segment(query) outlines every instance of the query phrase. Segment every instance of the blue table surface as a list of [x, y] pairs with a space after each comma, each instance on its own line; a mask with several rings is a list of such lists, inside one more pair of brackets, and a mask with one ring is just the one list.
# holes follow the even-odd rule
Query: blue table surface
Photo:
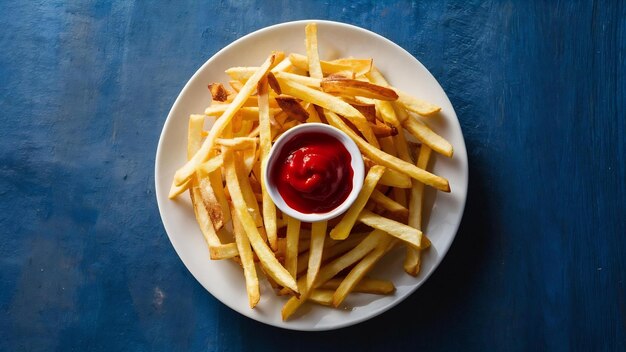
[[[281, 350], [582, 350], [626, 350], [626, 5], [619, 1], [434, 1], [412, 2], [355, 1], [321, 2], [264, 1], [180, 2], [176, 1], [0, 1], [0, 351], [60, 350], [268, 351]], [[461, 123], [469, 152], [470, 172], [468, 201], [460, 231], [448, 255], [427, 283], [402, 304], [370, 321], [338, 331], [310, 333], [281, 330], [247, 319], [218, 302], [197, 283], [176, 255], [161, 224], [154, 193], [153, 165], [159, 134], [169, 110], [181, 88], [200, 65], [223, 46], [249, 32], [275, 23], [306, 18], [330, 19], [359, 25], [389, 38], [413, 54], [433, 73], [450, 97]]]

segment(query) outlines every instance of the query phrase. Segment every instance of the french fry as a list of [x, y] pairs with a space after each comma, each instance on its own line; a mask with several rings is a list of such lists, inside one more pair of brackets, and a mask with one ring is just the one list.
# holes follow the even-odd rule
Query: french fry
[[331, 306], [334, 292], [335, 291], [323, 289], [314, 289], [309, 295], [308, 300], [311, 302], [318, 304], [327, 306]]
[[370, 81], [379, 85], [388, 86], [396, 92], [398, 96], [397, 103], [407, 110], [411, 111], [423, 116], [429, 116], [440, 111], [440, 107], [417, 98], [412, 97], [406, 93], [401, 91], [396, 88], [390, 86], [384, 77], [377, 68], [373, 66], [371, 70], [367, 75]]
[[382, 165], [406, 174], [419, 181], [445, 192], [450, 192], [449, 182], [440, 176], [434, 175], [409, 163], [381, 151], [368, 143], [351, 130], [336, 114], [331, 111], [325, 110], [325, 115], [330, 124], [338, 128], [348, 135], [359, 147], [361, 151], [374, 161]]
[[262, 199], [262, 208], [263, 220], [270, 247], [275, 251], [277, 248], [277, 229], [276, 208], [267, 190], [264, 172], [261, 171], [267, 168], [268, 157], [271, 147], [271, 115], [268, 104], [268, 84], [266, 80], [261, 80], [258, 87], [259, 97], [259, 126], [260, 148], [260, 170], [257, 171], [257, 179], [261, 180]]
[[380, 242], [374, 250], [368, 254], [357, 264], [351, 269], [349, 273], [341, 283], [333, 295], [333, 306], [338, 307], [361, 280], [373, 267], [376, 263], [386, 252], [386, 250], [392, 240], [389, 235], [380, 240]]
[[[367, 293], [372, 294], [387, 295], [393, 293], [395, 290], [395, 286], [391, 281], [385, 280], [375, 279], [364, 277], [353, 287], [352, 292]], [[334, 292], [345, 279], [346, 278], [335, 278], [330, 280], [319, 286], [319, 290], [330, 290], [331, 296]], [[368, 256], [372, 255], [372, 251]], [[332, 304], [332, 297], [331, 302]]]
[[210, 90], [212, 97], [212, 99], [215, 101], [223, 102], [227, 100], [228, 96], [228, 92], [221, 83], [212, 83], [208, 85], [209, 92]]
[[267, 72], [274, 61], [274, 55], [270, 55], [263, 65], [254, 74], [246, 83], [225, 112], [217, 119], [211, 129], [209, 134], [204, 141], [201, 147], [185, 165], [176, 172], [174, 179], [174, 183], [179, 186], [184, 184], [193, 174], [198, 165], [207, 160], [211, 151], [215, 147], [216, 140], [232, 119], [237, 111], [256, 88], [258, 82]]
[[224, 156], [224, 164], [225, 176], [231, 195], [233, 201], [233, 205], [249, 240], [261, 264], [265, 269], [268, 275], [281, 285], [287, 287], [295, 292], [299, 292], [296, 282], [286, 269], [281, 265], [275, 257], [270, 249], [262, 238], [254, 222], [254, 220], [247, 210], [247, 206], [240, 187], [235, 167], [234, 152], [226, 148], [223, 152]]
[[387, 101], [394, 101], [398, 99], [397, 93], [392, 89], [367, 82], [354, 79], [333, 79], [335, 80], [324, 79], [320, 84], [321, 89], [325, 92], [338, 95], [353, 96], [365, 97], [375, 99]]
[[284, 112], [290, 117], [300, 122], [304, 122], [309, 118], [309, 114], [295, 98], [288, 96], [280, 95], [275, 98], [277, 103]]
[[[349, 65], [330, 62], [328, 61], [320, 60], [320, 63], [323, 74], [327, 74], [325, 75], [346, 71], [352, 71], [352, 67]], [[293, 53], [288, 56], [290, 61], [295, 67], [307, 71], [308, 69], [308, 61], [306, 56], [299, 54]]]
[[[351, 234], [350, 237], [345, 240], [339, 241], [334, 241], [338, 243], [327, 247], [327, 244], [331, 243], [332, 239], [328, 238], [324, 243], [324, 249], [322, 253], [322, 263], [337, 256], [345, 253], [355, 247], [364, 237], [359, 234]], [[299, 275], [305, 272], [308, 268], [309, 254], [307, 251], [298, 256], [297, 274]]]
[[[205, 119], [203, 115], [193, 114], [189, 117], [188, 128], [188, 133], [187, 140], [188, 138], [187, 151], [187, 159], [190, 160], [202, 144], [201, 135]], [[189, 179], [185, 184], [179, 186], [175, 184], [172, 184], [168, 197], [172, 200], [182, 193], [191, 186], [193, 180]]]
[[298, 255], [299, 239], [301, 222], [299, 220], [289, 216], [285, 214], [282, 216], [287, 217], [287, 227], [286, 242], [285, 263], [285, 267], [292, 277], [296, 279], [297, 265]]
[[437, 134], [424, 123], [410, 116], [403, 121], [403, 126], [414, 136], [424, 144], [428, 145], [433, 150], [449, 158], [453, 156], [453, 147], [449, 142]]
[[[238, 217], [234, 215], [233, 220], [233, 231], [237, 247], [242, 264], [246, 284], [246, 288], [249, 300], [249, 304], [250, 308], [254, 308], [260, 300], [260, 292], [258, 279], [254, 262], [252, 250], [248, 238]], [[236, 213], [232, 206], [231, 207], [231, 213]]]
[[[246, 171], [246, 167], [243, 162], [242, 158], [235, 158], [235, 168], [239, 183], [239, 186], [241, 190], [246, 203], [246, 211], [251, 215], [254, 220], [256, 228], [263, 226], [262, 217], [258, 203], [256, 199], [248, 178], [248, 174]], [[231, 191], [231, 199], [232, 197], [232, 191], [229, 186], [229, 191]]]
[[[276, 79], [279, 78], [292, 81], [312, 88], [320, 88], [321, 79], [285, 72], [276, 72], [269, 75], [268, 74], [268, 78], [272, 76]], [[272, 85], [272, 89], [276, 90]], [[279, 93], [281, 92], [276, 92]]]
[[360, 192], [353, 204], [345, 214], [339, 223], [331, 230], [330, 235], [331, 238], [337, 240], [342, 240], [348, 237], [352, 228], [354, 225], [361, 211], [365, 206], [371, 194], [385, 170], [385, 167], [377, 165], [371, 168], [367, 174]]
[[208, 177], [213, 191], [217, 200], [219, 204], [219, 208], [222, 212], [222, 216], [223, 224], [215, 224], [216, 228], [219, 229], [225, 224], [231, 220], [231, 214], [229, 208], [228, 202], [224, 191], [224, 187], [222, 181], [222, 174], [220, 169], [216, 169], [215, 171], [209, 173]]
[[310, 23], [305, 26], [305, 40], [307, 56], [308, 68], [309, 74], [311, 77], [320, 79], [323, 78], [322, 68], [320, 63], [319, 56], [317, 40], [317, 25], [314, 23]]
[[373, 66], [373, 59], [369, 58], [369, 59], [344, 58], [340, 59], [332, 60], [331, 63], [350, 66], [352, 71], [357, 75], [355, 76], [361, 76], [366, 74], [370, 72]]
[[302, 100], [319, 106], [341, 115], [350, 120], [359, 130], [368, 142], [372, 144], [376, 148], [378, 148], [378, 142], [365, 117], [356, 109], [339, 98], [323, 92], [302, 85], [292, 81], [277, 78], [283, 94], [287, 94]]
[[[411, 195], [409, 205], [408, 225], [421, 230], [422, 226], [422, 219], [424, 184], [414, 181], [411, 190]], [[406, 257], [403, 265], [406, 272], [411, 275], [415, 276], [419, 273], [421, 264], [421, 251], [407, 246]], [[431, 149], [427, 145], [422, 145], [417, 158], [417, 166], [426, 170], [431, 153]]]
[[[327, 221], [320, 221], [312, 224], [308, 266], [307, 275], [307, 289], [310, 290], [318, 274], [320, 268], [324, 246], [324, 242], [327, 230]], [[296, 272], [297, 270], [297, 261], [296, 263]]]
[[226, 146], [234, 150], [239, 151], [256, 148], [257, 140], [256, 138], [244, 137], [238, 137], [234, 138], [217, 138], [217, 144], [221, 146]]
[[425, 238], [420, 230], [414, 228], [409, 226], [374, 213], [363, 208], [358, 218], [359, 221], [369, 226], [382, 231], [403, 241], [417, 249], [425, 248], [425, 246], [422, 242], [422, 238]]
[[[375, 248], [378, 244], [384, 233], [378, 230], [373, 230], [367, 237], [351, 250], [340, 257], [323, 266], [318, 273], [318, 277], [314, 283], [313, 288], [322, 284], [330, 279], [346, 268], [358, 261]], [[298, 287], [301, 288], [301, 297], [293, 297], [288, 300], [281, 311], [282, 319], [287, 320], [307, 299], [309, 290], [306, 289], [306, 278], [302, 278], [298, 280]]]
[[407, 219], [409, 215], [409, 210], [403, 206], [399, 203], [388, 197], [378, 190], [374, 190], [371, 195], [370, 199], [391, 213], [395, 217], [401, 219]]

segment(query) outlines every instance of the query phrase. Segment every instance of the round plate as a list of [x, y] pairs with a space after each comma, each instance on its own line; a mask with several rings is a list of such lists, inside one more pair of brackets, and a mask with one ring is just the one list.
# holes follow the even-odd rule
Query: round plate
[[[466, 149], [461, 129], [454, 110], [443, 89], [425, 67], [405, 50], [382, 36], [355, 26], [329, 21], [307, 20], [274, 25], [247, 35], [225, 47], [205, 63], [189, 80], [176, 100], [167, 118], [161, 134], [156, 156], [155, 171], [156, 196], [161, 217], [171, 242], [182, 261], [195, 278], [216, 298], [239, 313], [261, 322], [282, 328], [298, 330], [328, 330], [349, 326], [371, 318], [398, 304], [423, 284], [443, 259], [455, 236], [462, 217], [467, 193], [468, 169]], [[261, 300], [255, 309], [249, 309], [242, 269], [232, 261], [210, 261], [207, 246], [196, 222], [187, 192], [175, 200], [169, 200], [167, 196], [175, 171], [186, 162], [186, 137], [189, 114], [202, 113], [211, 100], [206, 84], [217, 81], [227, 82], [226, 69], [235, 66], [259, 66], [273, 49], [288, 52], [305, 53], [305, 24], [312, 22], [318, 23], [318, 37], [321, 59], [330, 59], [344, 57], [371, 58], [392, 85], [410, 94], [441, 106], [442, 110], [439, 116], [429, 118], [428, 122], [435, 131], [452, 143], [455, 152], [453, 158], [435, 157], [433, 172], [449, 180], [452, 193], [435, 192], [427, 186], [424, 231], [432, 242], [432, 246], [424, 253], [421, 271], [417, 277], [408, 276], [403, 269], [404, 247], [386, 256], [371, 273], [372, 277], [391, 280], [397, 289], [393, 295], [385, 296], [351, 293], [340, 310], [306, 303], [288, 322], [282, 322], [280, 312], [287, 298], [276, 296], [265, 280], [261, 280]]]

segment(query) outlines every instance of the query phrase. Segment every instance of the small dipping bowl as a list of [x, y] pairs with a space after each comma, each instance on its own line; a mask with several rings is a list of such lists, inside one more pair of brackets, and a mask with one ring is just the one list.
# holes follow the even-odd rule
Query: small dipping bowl
[[[319, 123], [305, 123], [292, 128], [279, 137], [272, 147], [268, 157], [267, 167], [263, 171], [267, 190], [270, 196], [278, 208], [284, 213], [301, 221], [310, 223], [328, 220], [336, 217], [346, 212], [356, 199], [363, 185], [365, 171], [361, 153], [354, 141], [350, 137], [340, 130], [327, 124]], [[345, 200], [332, 210], [324, 213], [303, 213], [289, 206], [283, 198], [273, 180], [273, 172], [278, 170], [278, 166], [284, 160], [279, 160], [282, 151], [288, 142], [300, 135], [310, 133], [322, 133], [330, 136], [339, 141], [347, 150], [351, 157], [350, 165], [353, 171], [352, 184], [352, 189]]]

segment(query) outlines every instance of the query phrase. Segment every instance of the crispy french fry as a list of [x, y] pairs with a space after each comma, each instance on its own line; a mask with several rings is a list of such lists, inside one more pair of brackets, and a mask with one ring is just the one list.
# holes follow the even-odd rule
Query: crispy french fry
[[217, 138], [217, 144], [222, 146], [226, 146], [234, 150], [240, 151], [250, 149], [256, 148], [257, 138], [243, 137], [238, 137], [234, 138]]
[[[395, 290], [395, 286], [391, 281], [385, 280], [375, 279], [364, 277], [353, 287], [352, 292], [366, 293], [373, 294], [385, 295], [393, 293]], [[345, 279], [346, 278], [336, 278], [330, 280], [319, 286], [319, 289], [326, 290], [331, 290], [331, 297], [334, 292]], [[372, 251], [368, 256], [372, 254]], [[332, 304], [332, 297], [331, 302]]]
[[422, 238], [425, 238], [421, 231], [409, 226], [393, 220], [389, 219], [365, 209], [363, 209], [358, 218], [359, 221], [369, 226], [382, 231], [403, 241], [417, 249], [425, 248], [425, 246], [422, 242]]
[[374, 250], [367, 255], [357, 264], [353, 267], [334, 293], [333, 298], [333, 306], [338, 307], [361, 280], [373, 267], [386, 252], [386, 250], [392, 240], [389, 236], [385, 236], [380, 242]]
[[299, 239], [301, 222], [299, 220], [289, 216], [285, 214], [282, 215], [287, 218], [287, 227], [286, 242], [285, 263], [285, 267], [290, 274], [291, 274], [293, 278], [296, 278], [297, 266], [298, 255]]
[[[238, 216], [233, 216], [233, 231], [235, 238], [235, 240], [243, 268], [250, 308], [254, 308], [260, 300], [260, 293], [259, 284], [250, 243], [241, 223], [239, 220]], [[236, 213], [232, 206], [231, 207], [231, 213]]]
[[[256, 227], [259, 227], [263, 226], [262, 217], [259, 206], [249, 181], [248, 174], [242, 158], [235, 157], [235, 168], [239, 183], [239, 186], [241, 190], [246, 203], [246, 208], [247, 212], [251, 215], [255, 222]], [[231, 191], [231, 199], [232, 197], [232, 191], [229, 186], [229, 191]]]
[[[310, 290], [316, 278], [320, 268], [324, 246], [324, 242], [327, 230], [327, 221], [322, 221], [313, 223], [312, 226], [309, 255], [307, 275], [307, 288]], [[297, 261], [296, 263], [296, 272], [297, 270]]]
[[212, 189], [219, 204], [219, 208], [220, 208], [222, 212], [222, 216], [223, 224], [215, 224], [216, 228], [219, 229], [225, 224], [231, 220], [231, 215], [225, 193], [224, 188], [222, 181], [222, 175], [220, 169], [216, 169], [215, 171], [209, 173], [209, 179]]
[[361, 151], [374, 161], [382, 165], [406, 174], [419, 181], [445, 192], [450, 192], [449, 182], [443, 178], [416, 167], [416, 166], [383, 152], [368, 143], [351, 130], [341, 119], [341, 118], [331, 111], [325, 110], [325, 115], [330, 124], [338, 128], [351, 137], [359, 147]]
[[[325, 265], [320, 270], [317, 278], [314, 283], [313, 288], [322, 284], [338, 274], [340, 272], [361, 259], [376, 247], [384, 233], [378, 230], [373, 230], [367, 237], [351, 250], [340, 257]], [[307, 300], [310, 290], [306, 290], [306, 277], [298, 279], [298, 286], [301, 290], [301, 297], [293, 297], [288, 300], [281, 311], [282, 319], [286, 320]]]
[[323, 289], [314, 289], [309, 295], [308, 300], [311, 302], [318, 304], [327, 306], [331, 306], [334, 292], [335, 291]]
[[[193, 114], [189, 117], [188, 128], [188, 135], [187, 156], [188, 160], [192, 158], [195, 153], [200, 147], [202, 145], [201, 134], [203, 128], [204, 122], [205, 117], [203, 115]], [[189, 179], [185, 184], [179, 186], [175, 184], [172, 184], [168, 197], [172, 200], [182, 193], [191, 186], [193, 180]]]
[[361, 211], [365, 206], [371, 194], [385, 170], [385, 167], [378, 165], [371, 167], [365, 178], [362, 189], [353, 204], [345, 214], [339, 223], [331, 230], [330, 235], [331, 238], [337, 240], [342, 240], [348, 237]]
[[406, 93], [401, 91], [398, 89], [390, 86], [384, 77], [377, 68], [373, 66], [371, 70], [367, 75], [370, 81], [379, 85], [388, 86], [396, 92], [398, 96], [397, 102], [403, 107], [408, 110], [424, 116], [428, 116], [440, 111], [440, 107], [417, 98], [412, 97]]
[[351, 67], [352, 71], [358, 76], [364, 75], [370, 72], [373, 66], [373, 59], [370, 58], [368, 59], [343, 58], [341, 59], [336, 59], [329, 62], [342, 65], [347, 65]]
[[311, 77], [320, 79], [323, 78], [323, 75], [319, 57], [318, 47], [317, 40], [317, 25], [314, 23], [310, 23], [305, 26], [305, 32], [306, 36], [305, 40], [307, 56], [308, 68], [309, 74]]
[[[408, 225], [421, 230], [422, 226], [422, 219], [424, 184], [414, 181], [411, 190], [411, 195], [409, 205]], [[405, 260], [403, 265], [406, 272], [411, 275], [416, 276], [419, 272], [421, 264], [421, 251], [408, 246], [407, 249]], [[425, 145], [421, 146], [417, 160], [417, 166], [426, 170], [431, 153], [431, 149]]]
[[267, 190], [264, 172], [261, 172], [267, 168], [268, 157], [271, 147], [271, 142], [272, 138], [271, 133], [271, 115], [268, 105], [268, 85], [266, 80], [261, 80], [258, 87], [259, 97], [259, 125], [260, 147], [260, 170], [257, 171], [257, 179], [261, 180], [263, 221], [270, 246], [273, 250], [277, 250], [277, 229], [276, 208]]
[[[275, 79], [279, 78], [289, 80], [313, 88], [320, 88], [321, 79], [300, 75], [295, 74], [286, 72], [277, 72], [269, 75], [268, 74], [268, 78], [273, 75]], [[272, 85], [272, 89], [276, 90]], [[279, 93], [281, 92], [276, 92]]]
[[221, 83], [212, 83], [208, 85], [209, 92], [210, 90], [212, 97], [212, 99], [215, 101], [223, 102], [227, 100], [228, 96], [228, 92]]
[[298, 100], [292, 97], [284, 95], [280, 95], [275, 98], [278, 104], [283, 111], [290, 117], [300, 122], [304, 122], [309, 118], [309, 114], [302, 106], [298, 101]]
[[378, 148], [378, 142], [365, 117], [356, 109], [347, 103], [338, 98], [327, 93], [315, 90], [292, 81], [277, 78], [282, 92], [302, 100], [322, 107], [345, 117], [356, 126], [368, 142], [372, 144], [376, 148]]
[[410, 211], [399, 203], [388, 197], [378, 190], [374, 190], [371, 195], [370, 199], [390, 212], [396, 217], [400, 219], [407, 219]]
[[[352, 67], [350, 65], [344, 64], [335, 63], [327, 61], [320, 60], [320, 63], [323, 74], [329, 74], [336, 73], [344, 71], [352, 71]], [[289, 55], [290, 62], [296, 67], [305, 71], [309, 70], [307, 57], [304, 55], [293, 53]]]
[[[364, 236], [360, 234], [353, 234], [345, 240], [339, 241], [333, 245], [327, 246], [327, 244], [332, 243], [333, 240], [329, 238], [324, 242], [324, 249], [322, 253], [322, 263], [337, 256], [345, 253], [355, 247], [359, 242], [363, 240]], [[298, 258], [297, 274], [299, 275], [305, 272], [308, 268], [309, 254], [308, 252], [303, 252]]]
[[174, 183], [179, 186], [184, 184], [194, 173], [197, 166], [207, 160], [211, 152], [215, 145], [216, 140], [232, 119], [237, 111], [256, 88], [258, 82], [268, 71], [274, 60], [274, 55], [271, 55], [246, 83], [225, 112], [216, 120], [204, 142], [201, 147], [187, 163], [175, 173]]
[[320, 85], [322, 90], [328, 93], [340, 95], [365, 97], [375, 99], [387, 101], [394, 101], [398, 99], [398, 96], [394, 90], [386, 87], [354, 79], [333, 79], [335, 80], [323, 79]]
[[214, 260], [233, 259], [239, 255], [238, 249], [235, 243], [227, 243], [225, 244], [213, 245], [209, 247], [210, 259]]
[[414, 136], [424, 144], [428, 145], [434, 151], [447, 157], [453, 157], [453, 146], [446, 140], [437, 134], [424, 123], [410, 116], [403, 121], [403, 126]]
[[306, 122], [312, 123], [317, 122], [317, 123], [321, 122], [321, 120], [315, 108], [314, 104], [309, 103], [306, 109], [309, 114], [309, 117]]
[[278, 262], [273, 253], [262, 238], [254, 222], [253, 218], [247, 210], [247, 206], [240, 187], [235, 164], [234, 156], [234, 152], [226, 148], [223, 153], [224, 155], [224, 164], [225, 176], [231, 195], [233, 202], [233, 206], [237, 213], [250, 242], [261, 263], [265, 269], [268, 275], [281, 285], [287, 287], [295, 292], [299, 292], [296, 282], [286, 269]]

